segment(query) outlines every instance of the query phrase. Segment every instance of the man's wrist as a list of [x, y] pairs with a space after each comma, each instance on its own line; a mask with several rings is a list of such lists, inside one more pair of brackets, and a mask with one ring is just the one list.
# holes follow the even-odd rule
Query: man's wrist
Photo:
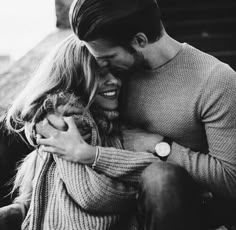
[[172, 145], [172, 141], [173, 142], [170, 138], [166, 137], [164, 137], [163, 140], [163, 142], [165, 142], [169, 144], [171, 148]]
[[155, 152], [156, 154], [161, 160], [166, 161], [171, 151], [171, 149], [172, 141], [168, 138], [163, 138], [163, 141], [156, 144], [155, 147]]

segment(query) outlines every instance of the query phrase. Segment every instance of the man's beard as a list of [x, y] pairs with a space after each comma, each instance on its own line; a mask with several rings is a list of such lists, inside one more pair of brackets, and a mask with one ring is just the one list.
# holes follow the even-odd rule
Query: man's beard
[[148, 64], [144, 57], [144, 55], [142, 53], [135, 50], [131, 47], [132, 48], [127, 49], [132, 56], [134, 61], [132, 65], [130, 65], [127, 69], [116, 67], [113, 68], [111, 67], [110, 71], [113, 75], [117, 77], [121, 77], [125, 74], [133, 72], [137, 70], [138, 69], [147, 69], [149, 65]]
[[134, 71], [138, 69], [144, 69], [148, 68], [148, 64], [144, 57], [144, 55], [140, 52], [135, 50], [133, 51], [135, 52], [131, 53], [133, 57], [134, 61], [134, 62], [130, 67], [128, 70], [130, 72]]

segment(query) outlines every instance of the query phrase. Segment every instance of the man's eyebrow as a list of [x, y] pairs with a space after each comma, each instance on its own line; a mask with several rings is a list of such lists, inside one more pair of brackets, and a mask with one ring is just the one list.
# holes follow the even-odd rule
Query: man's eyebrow
[[109, 55], [99, 56], [95, 56], [96, 59], [104, 59], [111, 58], [115, 57], [115, 54], [111, 54]]

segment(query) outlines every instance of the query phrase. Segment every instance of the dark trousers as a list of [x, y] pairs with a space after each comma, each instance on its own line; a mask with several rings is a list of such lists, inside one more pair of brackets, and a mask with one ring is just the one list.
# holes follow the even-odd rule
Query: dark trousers
[[138, 199], [138, 217], [140, 229], [149, 230], [190, 230], [200, 230], [212, 228], [222, 225], [229, 224], [234, 221], [236, 224], [236, 204], [228, 201], [224, 201], [213, 197], [211, 199], [203, 201], [201, 194], [203, 192], [200, 188], [193, 180], [186, 170], [179, 166], [164, 162], [155, 163], [146, 168], [142, 174], [140, 184]]

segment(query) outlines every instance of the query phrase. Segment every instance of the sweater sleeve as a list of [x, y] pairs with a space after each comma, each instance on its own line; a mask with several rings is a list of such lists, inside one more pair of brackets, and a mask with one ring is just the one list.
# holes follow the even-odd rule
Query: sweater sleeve
[[58, 173], [70, 197], [82, 208], [88, 211], [104, 213], [117, 213], [124, 212], [131, 204], [135, 199], [136, 191], [135, 187], [126, 183], [120, 182], [122, 181], [112, 179], [96, 172], [88, 166], [66, 161], [55, 156], [54, 157]]
[[144, 152], [136, 152], [108, 147], [99, 147], [99, 157], [95, 167], [95, 169], [97, 172], [105, 174], [109, 177], [118, 179], [122, 181], [136, 184], [139, 182], [139, 178], [143, 170], [149, 165], [160, 160], [158, 157], [150, 153]]
[[[69, 194], [83, 209], [90, 211], [97, 211], [105, 213], [118, 213], [127, 211], [127, 209], [135, 200], [136, 193], [140, 175], [144, 168], [159, 159], [158, 158], [149, 153], [136, 153], [114, 148], [106, 148], [100, 147], [100, 155], [99, 160], [95, 170], [88, 166], [66, 161], [56, 156], [53, 156], [57, 166], [58, 172]], [[101, 158], [105, 158], [102, 162]], [[98, 163], [103, 162], [102, 164]]]
[[209, 149], [207, 154], [199, 152], [195, 152], [176, 143], [173, 143], [171, 153], [168, 160], [176, 163], [183, 167], [191, 174], [193, 178], [211, 191], [212, 193], [217, 195], [235, 199], [236, 197], [236, 75], [233, 71], [228, 74], [223, 73], [219, 76], [210, 77], [204, 86], [198, 101], [198, 108], [197, 108], [199, 119], [205, 127]]

